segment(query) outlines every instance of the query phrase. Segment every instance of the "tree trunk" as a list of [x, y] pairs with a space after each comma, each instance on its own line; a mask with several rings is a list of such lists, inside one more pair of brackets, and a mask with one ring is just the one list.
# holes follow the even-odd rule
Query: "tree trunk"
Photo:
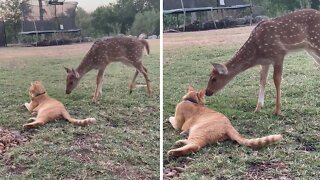
[[40, 24], [39, 22], [40, 26], [38, 30], [43, 30], [43, 11], [42, 0], [37, 1], [39, 2], [39, 8], [40, 20]]

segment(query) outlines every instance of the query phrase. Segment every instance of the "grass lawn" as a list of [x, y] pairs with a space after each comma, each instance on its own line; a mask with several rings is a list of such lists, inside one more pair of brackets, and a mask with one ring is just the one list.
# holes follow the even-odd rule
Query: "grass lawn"
[[[0, 48], [0, 100], [0, 128], [18, 131], [19, 135], [30, 137], [30, 141], [10, 149], [4, 154], [0, 154], [0, 179], [159, 179], [159, 139], [160, 135], [159, 124], [159, 54], [159, 40], [152, 40], [150, 44], [151, 48], [151, 54], [144, 57], [144, 65], [149, 71], [149, 76], [153, 93], [149, 99], [146, 94], [146, 87], [137, 87], [130, 96], [128, 92], [128, 84], [131, 80], [135, 71], [134, 69], [119, 63], [113, 64], [107, 67], [103, 87], [103, 94], [96, 104], [92, 104], [91, 100], [95, 87], [95, 82], [97, 71], [92, 71], [85, 75], [76, 89], [69, 95], [65, 95], [65, 79], [66, 73], [63, 67], [76, 67], [90, 47], [92, 43], [75, 45], [31, 48]], [[49, 95], [63, 102], [71, 115], [77, 118], [93, 117], [97, 119], [97, 124], [85, 127], [75, 126], [65, 121], [57, 121], [49, 123], [42, 127], [31, 130], [25, 130], [21, 127], [32, 116], [22, 105], [29, 100], [27, 91], [31, 81], [42, 80]], [[140, 74], [137, 80], [137, 84], [145, 84], [144, 78]]]
[[[164, 171], [176, 171], [172, 179], [210, 179], [214, 178], [221, 179], [263, 179], [268, 177], [278, 179], [320, 179], [320, 122], [319, 118], [320, 112], [320, 83], [319, 79], [320, 71], [319, 65], [315, 64], [311, 58], [303, 52], [295, 53], [288, 55], [285, 60], [282, 87], [282, 107], [283, 116], [276, 116], [272, 114], [275, 106], [275, 90], [272, 78], [272, 67], [271, 69], [266, 90], [265, 106], [261, 113], [254, 113], [259, 87], [259, 67], [254, 67], [239, 75], [215, 96], [205, 98], [207, 106], [226, 115], [238, 131], [246, 137], [253, 138], [273, 134], [281, 134], [285, 137], [280, 143], [274, 144], [257, 151], [253, 150], [230, 141], [223, 142], [218, 144], [208, 145], [195, 154], [174, 158], [168, 158], [167, 151], [173, 148], [175, 141], [183, 138], [178, 131], [174, 130], [168, 121], [169, 117], [174, 115], [175, 106], [186, 92], [187, 86], [191, 83], [198, 90], [206, 87], [211, 69], [210, 61], [222, 63], [231, 58], [246, 38], [242, 38], [238, 43], [221, 45], [212, 43], [197, 44], [197, 38], [203, 39], [208, 34], [213, 35], [207, 39], [214, 41], [214, 31], [192, 33], [164, 34], [164, 153]], [[233, 31], [233, 39], [237, 38], [237, 27]], [[188, 43], [177, 45], [183, 39], [188, 39]], [[216, 35], [228, 37], [219, 30]], [[251, 29], [246, 32], [247, 38]], [[180, 173], [181, 168], [185, 169]], [[172, 45], [173, 41], [177, 43]]]

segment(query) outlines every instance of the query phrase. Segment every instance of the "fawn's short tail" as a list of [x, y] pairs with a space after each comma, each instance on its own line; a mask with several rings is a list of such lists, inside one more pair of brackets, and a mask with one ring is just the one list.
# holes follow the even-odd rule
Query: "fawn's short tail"
[[233, 140], [237, 141], [238, 143], [254, 149], [262, 147], [281, 140], [283, 139], [282, 135], [271, 135], [259, 138], [249, 139], [243, 138], [233, 127], [232, 129], [228, 131], [228, 136]]
[[96, 123], [96, 119], [94, 118], [88, 118], [80, 120], [81, 119], [76, 119], [71, 117], [70, 114], [66, 111], [65, 111], [62, 113], [63, 117], [64, 118], [70, 122], [71, 123], [76, 125], [85, 126], [90, 124], [94, 124]]
[[145, 47], [147, 51], [147, 54], [150, 54], [150, 48], [148, 42], [144, 39], [139, 40], [141, 41], [141, 42]]

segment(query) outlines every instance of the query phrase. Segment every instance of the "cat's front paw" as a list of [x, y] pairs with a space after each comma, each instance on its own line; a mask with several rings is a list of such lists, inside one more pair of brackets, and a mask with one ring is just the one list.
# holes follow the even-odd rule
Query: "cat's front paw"
[[28, 103], [24, 103], [24, 106], [28, 109], [26, 110], [31, 111], [29, 110], [30, 104]]
[[169, 117], [169, 121], [173, 127], [174, 129], [178, 129], [176, 123], [175, 118], [173, 117]]
[[178, 156], [177, 151], [175, 150], [169, 150], [167, 153], [167, 154], [169, 157], [173, 157]]

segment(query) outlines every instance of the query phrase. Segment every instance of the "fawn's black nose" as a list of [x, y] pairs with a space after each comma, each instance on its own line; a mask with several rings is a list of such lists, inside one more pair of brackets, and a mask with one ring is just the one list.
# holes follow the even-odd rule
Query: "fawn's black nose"
[[205, 94], [207, 95], [205, 96], [212, 96], [213, 94], [213, 92], [207, 89]]
[[66, 89], [66, 94], [70, 94], [72, 92], [67, 90]]

